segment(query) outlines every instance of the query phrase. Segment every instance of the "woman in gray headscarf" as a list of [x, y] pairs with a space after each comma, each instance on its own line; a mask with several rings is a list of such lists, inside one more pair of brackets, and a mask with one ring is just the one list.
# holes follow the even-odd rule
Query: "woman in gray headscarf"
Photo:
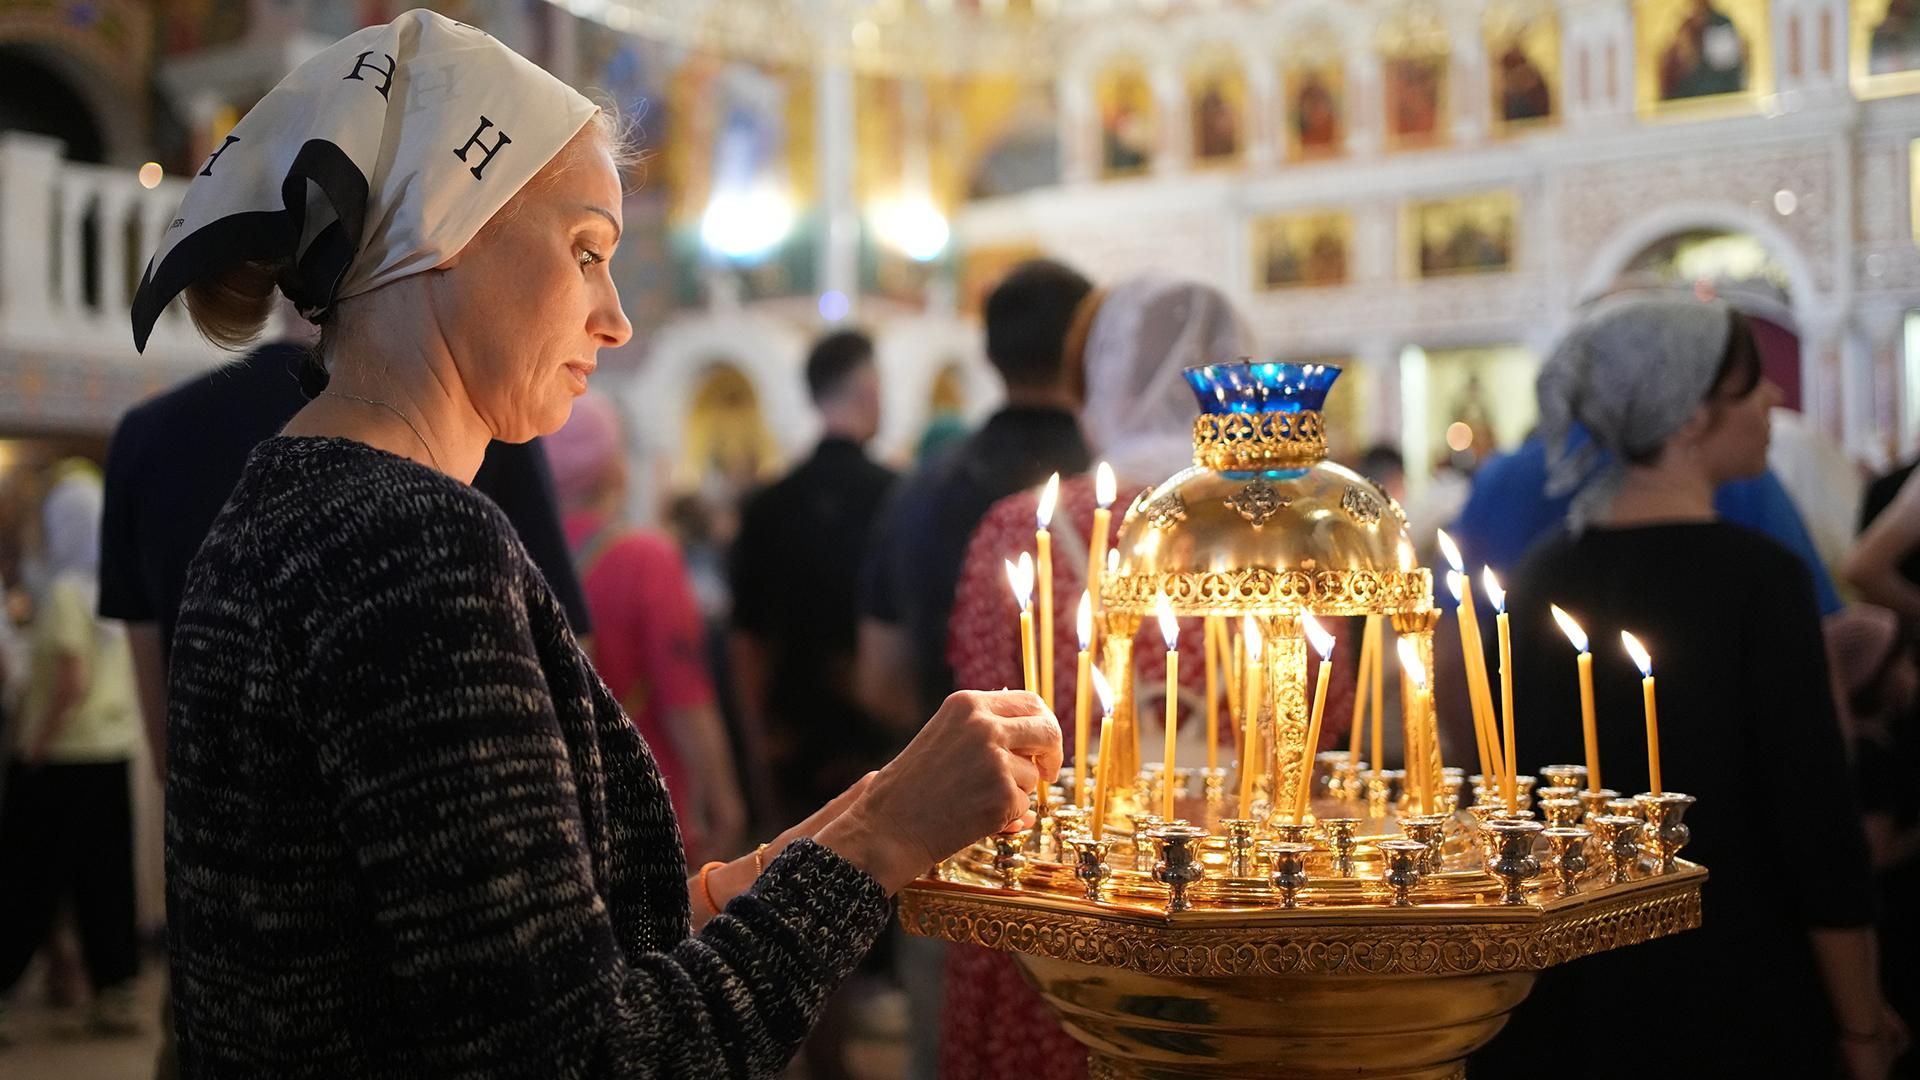
[[[1580, 964], [1565, 980], [1550, 979], [1486, 1056], [1519, 1062], [1538, 1050], [1568, 1015], [1589, 1015], [1656, 985], [1682, 1005], [1686, 1022], [1641, 1029], [1637, 1046], [1670, 1075], [1828, 1075], [1839, 1052], [1855, 1076], [1879, 1076], [1906, 1035], [1875, 984], [1867, 855], [1835, 709], [1810, 577], [1803, 563], [1765, 536], [1715, 520], [1712, 494], [1724, 482], [1757, 475], [1766, 465], [1768, 410], [1778, 402], [1747, 321], [1723, 303], [1645, 295], [1610, 298], [1588, 311], [1547, 361], [1538, 382], [1542, 434], [1548, 446], [1551, 490], [1577, 492], [1568, 530], [1532, 551], [1512, 583], [1517, 714], [1536, 718], [1519, 740], [1524, 765], [1583, 758], [1582, 738], [1567, 711], [1577, 692], [1566, 641], [1548, 615], [1556, 603], [1580, 621], [1593, 643], [1603, 783], [1628, 795], [1647, 789], [1650, 777], [1637, 671], [1622, 648], [1621, 631], [1635, 633], [1659, 666], [1661, 776], [1666, 788], [1696, 795], [1688, 856], [1709, 867], [1703, 929]], [[1591, 1075], [1616, 1075], [1619, 1063], [1608, 1060]]]

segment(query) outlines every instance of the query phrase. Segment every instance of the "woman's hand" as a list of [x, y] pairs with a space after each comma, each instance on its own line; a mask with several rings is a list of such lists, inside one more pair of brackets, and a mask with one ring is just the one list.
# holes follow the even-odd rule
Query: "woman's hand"
[[1026, 691], [962, 692], [951, 695], [909, 746], [878, 773], [846, 812], [820, 829], [814, 837], [868, 872], [891, 894], [944, 858], [985, 835], [1025, 827], [1030, 821], [1027, 798], [1040, 782], [1054, 780], [1062, 762], [1061, 736], [1057, 721], [1038, 696]]

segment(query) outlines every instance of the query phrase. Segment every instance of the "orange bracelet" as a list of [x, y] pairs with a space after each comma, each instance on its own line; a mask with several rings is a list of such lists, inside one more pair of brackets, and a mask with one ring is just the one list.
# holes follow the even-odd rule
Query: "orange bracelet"
[[720, 909], [711, 892], [709, 880], [710, 873], [713, 869], [723, 867], [728, 864], [718, 861], [705, 863], [699, 872], [698, 877], [701, 892], [710, 912], [710, 916], [716, 916], [720, 913]]

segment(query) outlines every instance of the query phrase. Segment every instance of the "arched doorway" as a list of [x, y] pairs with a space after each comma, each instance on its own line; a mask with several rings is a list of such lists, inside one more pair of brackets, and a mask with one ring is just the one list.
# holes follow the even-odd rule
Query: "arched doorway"
[[1782, 389], [1787, 408], [1802, 409], [1803, 393], [1799, 327], [1793, 313], [1792, 281], [1788, 269], [1761, 238], [1745, 231], [1714, 228], [1698, 228], [1676, 231], [1645, 246], [1628, 260], [1615, 283], [1617, 288], [1656, 287], [1689, 289], [1701, 296], [1721, 296], [1752, 320], [1766, 376]]
[[93, 109], [71, 87], [67, 78], [30, 46], [0, 45], [0, 130], [22, 131], [59, 138], [65, 145], [66, 159], [97, 164], [106, 162], [106, 139], [96, 120]]
[[743, 370], [726, 360], [716, 360], [707, 365], [694, 381], [687, 403], [681, 446], [673, 467], [673, 487], [678, 493], [696, 492], [726, 505], [736, 505], [752, 487], [770, 476], [780, 461], [779, 450], [767, 426], [757, 392]]

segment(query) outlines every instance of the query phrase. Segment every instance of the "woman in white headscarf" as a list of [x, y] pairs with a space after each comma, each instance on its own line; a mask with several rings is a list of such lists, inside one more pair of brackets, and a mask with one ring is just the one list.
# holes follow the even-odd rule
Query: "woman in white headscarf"
[[35, 613], [27, 697], [14, 734], [14, 750], [0, 813], [0, 948], [0, 1029], [4, 1026], [5, 1001], [53, 927], [63, 905], [73, 911], [92, 990], [91, 1027], [103, 1033], [125, 1033], [135, 1027], [131, 990], [138, 963], [129, 770], [139, 737], [131, 654], [123, 624], [96, 618], [102, 483], [93, 464], [73, 458], [56, 466], [43, 510], [43, 535], [48, 573]]
[[[1152, 274], [1131, 278], [1083, 301], [1065, 353], [1084, 373], [1085, 390], [1081, 424], [1094, 457], [1111, 465], [1116, 478], [1110, 545], [1127, 508], [1139, 494], [1193, 464], [1193, 429], [1198, 406], [1182, 373], [1189, 367], [1239, 360], [1253, 351], [1253, 337], [1225, 295], [1207, 285]], [[1078, 1080], [1086, 1075], [1086, 1048], [1065, 1033], [1006, 954], [957, 945], [950, 952], [943, 1013], [941, 1080]], [[961, 686], [1018, 685], [1018, 620], [1002, 563], [1032, 550], [1040, 490], [1010, 496], [995, 504], [972, 535], [950, 622], [949, 659]], [[1053, 519], [1053, 652], [1057, 703], [1075, 701], [1078, 602], [1087, 585], [1088, 543], [1098, 494], [1096, 474], [1063, 478]], [[1190, 722], [1205, 715], [1205, 665], [1183, 665], [1181, 752], [1187, 761], [1205, 760], [1204, 725]], [[1164, 652], [1142, 648], [1136, 652], [1136, 686], [1164, 686]], [[1182, 620], [1187, 650], [1199, 648], [1201, 620]], [[1329, 715], [1345, 715], [1339, 697], [1350, 692], [1349, 683], [1330, 695]], [[1140, 716], [1163, 716], [1162, 706], [1142, 701]]]
[[772, 1077], [784, 1067], [827, 998], [886, 924], [889, 894], [964, 844], [1023, 820], [1028, 793], [1059, 766], [1058, 725], [1027, 693], [954, 695], [901, 756], [769, 846], [689, 878], [670, 801], [647, 745], [579, 648], [554, 597], [496, 506], [468, 486], [490, 440], [521, 441], [560, 429], [604, 349], [631, 335], [606, 264], [621, 236], [618, 133], [589, 101], [479, 30], [418, 10], [323, 49], [262, 100], [197, 173], [134, 302], [136, 340], [183, 289], [196, 324], [217, 341], [249, 337], [278, 289], [321, 325], [329, 389], [256, 450], [189, 572], [171, 657], [167, 822], [169, 950], [183, 1076]]
[[[1656, 787], [1692, 793], [1690, 857], [1709, 867], [1703, 928], [1550, 973], [1482, 1062], [1493, 1073], [1535, 1065], [1562, 1036], [1567, 1015], [1588, 1015], [1656, 983], [1687, 1004], [1688, 1024], [1639, 1033], [1639, 1046], [1670, 1075], [1826, 1076], [1843, 1056], [1853, 1077], [1882, 1076], [1906, 1035], [1877, 989], [1867, 853], [1839, 726], [1809, 571], [1792, 553], [1760, 534], [1715, 520], [1713, 493], [1724, 482], [1758, 475], [1766, 466], [1770, 410], [1779, 393], [1762, 375], [1758, 347], [1746, 320], [1723, 303], [1669, 295], [1625, 295], [1597, 303], [1564, 338], [1542, 369], [1537, 389], [1552, 494], [1575, 493], [1569, 530], [1534, 547], [1511, 582], [1517, 715], [1561, 717], [1577, 691], [1565, 644], [1548, 612], [1556, 603], [1580, 621], [1593, 643], [1602, 783], [1629, 795]], [[1660, 774], [1652, 777], [1636, 668], [1622, 645], [1622, 631], [1634, 633], [1659, 667]], [[1531, 726], [1518, 743], [1522, 767], [1583, 758], [1578, 724], [1554, 722]], [[1818, 874], [1782, 873], [1782, 852], [1818, 851]], [[1574, 1075], [1617, 1076], [1617, 1062], [1573, 1065]]]

